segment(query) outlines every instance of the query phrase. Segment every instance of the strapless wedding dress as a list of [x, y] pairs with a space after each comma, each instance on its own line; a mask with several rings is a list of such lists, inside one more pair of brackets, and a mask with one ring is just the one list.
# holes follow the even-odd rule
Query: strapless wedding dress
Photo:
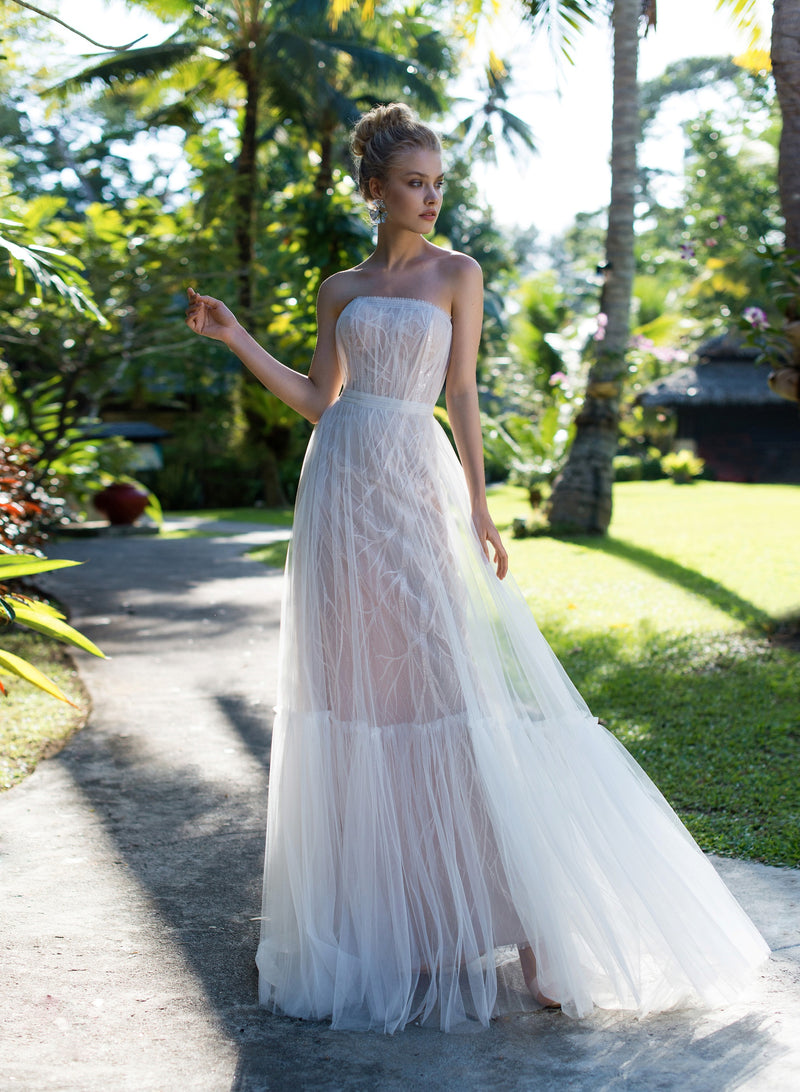
[[730, 1001], [769, 952], [766, 944], [654, 785], [613, 736], [597, 723], [545, 641], [512, 577], [499, 581], [474, 532], [463, 472], [432, 410], [445, 378], [451, 340], [451, 317], [428, 301], [370, 296], [353, 298], [338, 318], [337, 346], [345, 376], [343, 392], [315, 427], [303, 467], [285, 579], [278, 704], [272, 742], [263, 912], [258, 957], [261, 1003], [293, 1016], [331, 1020], [334, 1027], [396, 1031], [412, 1020], [449, 1030], [524, 1005], [515, 945], [531, 944], [537, 957], [539, 988], [573, 1017], [588, 1014], [596, 1006], [637, 1012]]

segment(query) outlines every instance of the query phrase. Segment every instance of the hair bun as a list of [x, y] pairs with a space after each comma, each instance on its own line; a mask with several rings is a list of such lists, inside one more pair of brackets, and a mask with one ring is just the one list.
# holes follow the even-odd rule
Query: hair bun
[[377, 106], [361, 117], [353, 130], [352, 139], [352, 151], [355, 156], [360, 157], [364, 155], [367, 145], [376, 134], [384, 130], [396, 131], [406, 129], [412, 129], [416, 121], [415, 115], [407, 105], [402, 103], [392, 103], [385, 106]]
[[355, 163], [355, 176], [359, 190], [367, 203], [372, 200], [370, 180], [374, 178], [381, 180], [385, 178], [388, 170], [397, 155], [412, 148], [422, 148], [441, 152], [441, 144], [436, 134], [428, 126], [421, 122], [407, 105], [402, 102], [376, 106], [357, 121], [351, 133], [351, 148]]

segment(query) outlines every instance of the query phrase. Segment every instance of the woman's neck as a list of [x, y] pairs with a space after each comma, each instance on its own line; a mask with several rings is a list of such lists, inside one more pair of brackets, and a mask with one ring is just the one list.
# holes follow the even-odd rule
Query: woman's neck
[[421, 235], [407, 230], [393, 230], [385, 225], [381, 225], [378, 230], [378, 237], [375, 250], [368, 260], [371, 265], [378, 266], [387, 272], [399, 272], [419, 259], [430, 245]]

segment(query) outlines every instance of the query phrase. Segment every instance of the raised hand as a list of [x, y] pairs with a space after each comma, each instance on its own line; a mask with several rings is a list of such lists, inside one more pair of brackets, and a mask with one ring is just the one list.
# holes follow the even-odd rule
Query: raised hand
[[217, 340], [225, 341], [227, 336], [239, 326], [235, 317], [228, 307], [221, 301], [212, 297], [198, 294], [193, 288], [188, 287], [189, 306], [186, 310], [186, 324], [196, 333]]

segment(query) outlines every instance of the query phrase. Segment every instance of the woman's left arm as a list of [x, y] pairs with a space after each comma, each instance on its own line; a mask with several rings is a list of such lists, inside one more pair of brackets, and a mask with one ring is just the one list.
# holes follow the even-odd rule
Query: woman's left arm
[[453, 255], [452, 260], [458, 263], [455, 270], [452, 315], [453, 328], [451, 353], [446, 382], [446, 405], [460, 460], [464, 470], [470, 497], [473, 523], [485, 554], [489, 559], [489, 545], [493, 548], [497, 575], [502, 580], [508, 572], [508, 555], [489, 513], [486, 497], [482, 438], [476, 376], [477, 356], [481, 334], [483, 311], [483, 289], [481, 269], [478, 263], [464, 255]]

